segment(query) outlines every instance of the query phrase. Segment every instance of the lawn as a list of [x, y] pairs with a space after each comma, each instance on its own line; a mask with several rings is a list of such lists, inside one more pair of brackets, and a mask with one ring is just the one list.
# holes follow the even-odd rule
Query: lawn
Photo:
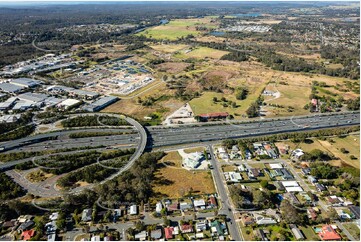
[[154, 192], [156, 193], [154, 199], [160, 199], [165, 197], [172, 198], [178, 198], [182, 197], [187, 194], [191, 190], [196, 194], [207, 194], [215, 192], [214, 184], [213, 182], [211, 173], [208, 171], [189, 171], [185, 169], [181, 168], [181, 156], [175, 151], [173, 152], [169, 152], [159, 163], [159, 169], [155, 173], [156, 180], [152, 184]]
[[122, 98], [118, 101], [102, 110], [101, 112], [120, 113], [127, 115], [132, 116], [140, 120], [144, 120], [144, 117], [152, 115], [154, 113], [161, 115], [160, 119], [162, 119], [168, 115], [181, 107], [184, 103], [180, 100], [174, 98], [170, 98], [165, 100], [157, 101], [151, 106], [143, 106], [137, 103], [138, 97], [144, 100], [145, 99], [150, 96], [157, 97], [161, 94], [165, 96], [174, 97], [174, 91], [167, 88], [165, 83], [158, 82], [158, 85], [133, 94], [130, 96]]
[[198, 47], [186, 53], [179, 53], [175, 55], [175, 57], [180, 58], [191, 58], [202, 59], [206, 58], [219, 59], [226, 54], [227, 54], [230, 52], [218, 50], [206, 47]]
[[[284, 106], [286, 108], [282, 108], [272, 109], [274, 114], [274, 115], [278, 116], [283, 115], [298, 115], [307, 114], [308, 110], [303, 109], [304, 106], [308, 103], [309, 103], [309, 96], [311, 93], [311, 88], [309, 87], [304, 87], [285, 85], [278, 85], [274, 88], [280, 92], [280, 96], [279, 98], [268, 101], [266, 100], [267, 103], [276, 104]], [[287, 109], [288, 106], [292, 106], [295, 110], [291, 113], [288, 112]]]
[[160, 44], [158, 45], [151, 45], [150, 47], [155, 50], [167, 53], [172, 53], [178, 51], [179, 51], [188, 47], [190, 46], [183, 44]]
[[360, 240], [360, 228], [354, 223], [343, 223], [343, 225], [351, 234], [356, 240]]
[[[237, 100], [234, 94], [228, 94], [212, 92], [204, 92], [200, 97], [190, 100], [190, 104], [195, 115], [199, 115], [204, 113], [219, 112], [227, 112], [232, 115], [233, 115], [235, 119], [241, 119], [250, 105], [252, 103], [257, 99], [263, 88], [263, 85], [257, 87], [249, 94], [245, 100]], [[227, 108], [223, 106], [224, 102], [220, 101], [216, 102], [212, 101], [215, 96], [219, 101], [223, 97], [232, 102], [236, 102], [237, 106], [236, 108], [232, 108], [229, 104]]]
[[201, 152], [203, 153], [205, 149], [203, 148], [205, 147], [196, 147], [192, 148], [184, 149], [184, 152], [187, 153]]
[[319, 239], [318, 235], [316, 235], [316, 234], [313, 230], [311, 226], [304, 227], [302, 226], [298, 226], [298, 227], [303, 233], [306, 238], [306, 240], [311, 241], [318, 241]]
[[[331, 139], [336, 143], [331, 143], [327, 141], [319, 141], [325, 149], [334, 154], [335, 156], [340, 158], [345, 163], [358, 169], [360, 169], [360, 150], [359, 135], [350, 135], [343, 138], [335, 137]], [[349, 152], [345, 154], [340, 151], [341, 148], [344, 148]], [[353, 161], [350, 157], [350, 155], [353, 155], [358, 158], [354, 160]]]
[[213, 28], [217, 27], [217, 23], [211, 23], [211, 18], [204, 18], [200, 19], [185, 19], [171, 20], [168, 24], [162, 25], [147, 29], [142, 32], [135, 34], [139, 36], [144, 35], [149, 38], [152, 38], [162, 40], [166, 39], [169, 40], [175, 40], [179, 38], [185, 37], [189, 35], [198, 35], [201, 31], [196, 30], [196, 26], [200, 26], [208, 28]]
[[234, 172], [236, 169], [236, 167], [232, 165], [222, 165], [222, 168], [223, 172]]

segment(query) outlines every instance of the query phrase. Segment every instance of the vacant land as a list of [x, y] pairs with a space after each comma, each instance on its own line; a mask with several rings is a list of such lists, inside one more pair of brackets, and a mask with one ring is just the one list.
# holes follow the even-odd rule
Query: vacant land
[[159, 44], [157, 45], [151, 45], [150, 47], [155, 50], [158, 51], [166, 53], [171, 53], [179, 51], [183, 49], [185, 49], [189, 47], [188, 45], [182, 44]]
[[180, 58], [189, 58], [204, 59], [206, 58], [219, 59], [226, 54], [230, 52], [218, 50], [206, 47], [197, 47], [197, 48], [185, 51], [182, 52], [184, 53], [179, 53], [175, 55], [175, 57]]
[[205, 27], [209, 29], [217, 27], [217, 25], [212, 19], [208, 18], [203, 18], [201, 19], [180, 19], [171, 21], [167, 24], [154, 27], [146, 30], [137, 34], [139, 36], [143, 35], [149, 38], [152, 38], [162, 40], [166, 39], [167, 40], [175, 40], [179, 38], [185, 37], [189, 35], [193, 35], [195, 36], [202, 32], [198, 31], [196, 27]]
[[172, 198], [177, 198], [182, 197], [187, 194], [191, 191], [197, 194], [207, 194], [215, 192], [214, 184], [210, 172], [206, 171], [189, 171], [182, 168], [181, 165], [182, 159], [178, 152], [169, 152], [159, 163], [159, 169], [155, 174], [156, 180], [153, 184], [153, 189], [155, 192], [157, 198], [167, 197]]
[[[314, 149], [318, 149], [328, 153], [332, 154], [340, 160], [330, 161], [330, 163], [336, 166], [344, 165], [348, 165], [360, 169], [360, 153], [359, 155], [360, 145], [359, 141], [360, 135], [352, 134], [345, 137], [332, 137], [328, 140], [320, 140], [316, 138], [308, 139], [307, 143], [294, 143], [290, 141], [280, 142], [284, 145], [288, 145], [291, 150], [299, 148], [306, 152], [309, 152]], [[350, 159], [351, 154], [357, 158], [355, 159]], [[344, 153], [342, 153], [341, 150], [343, 148], [347, 151]]]

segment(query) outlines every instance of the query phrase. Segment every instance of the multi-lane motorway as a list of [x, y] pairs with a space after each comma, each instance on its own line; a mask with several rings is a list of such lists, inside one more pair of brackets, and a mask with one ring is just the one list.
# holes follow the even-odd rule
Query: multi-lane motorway
[[[222, 202], [220, 213], [224, 214], [229, 218], [228, 225], [231, 235], [234, 240], [242, 240], [241, 236], [237, 228], [232, 209], [232, 205], [229, 203], [227, 191], [222, 179], [212, 148], [209, 144], [224, 139], [249, 137], [288, 132], [308, 131], [333, 127], [340, 127], [360, 124], [360, 117], [358, 112], [350, 112], [327, 115], [319, 115], [296, 117], [277, 119], [266, 119], [257, 121], [236, 123], [237, 122], [228, 122], [220, 124], [211, 124], [181, 125], [177, 127], [167, 127], [159, 126], [143, 128], [139, 123], [134, 120], [129, 118], [125, 118], [133, 127], [130, 129], [122, 127], [117, 128], [107, 127], [107, 131], [115, 132], [113, 136], [106, 136], [79, 138], [73, 139], [69, 138], [69, 134], [83, 131], [94, 132], [101, 130], [104, 131], [105, 127], [59, 131], [36, 135], [25, 138], [2, 143], [0, 144], [1, 152], [34, 151], [40, 151], [48, 148], [52, 150], [63, 148], [71, 148], [89, 146], [93, 147], [104, 146], [117, 146], [125, 148], [134, 147], [137, 149], [126, 166], [104, 181], [111, 179], [130, 168], [134, 162], [141, 155], [145, 148], [163, 148], [167, 146], [180, 145], [184, 145], [194, 143], [203, 143], [207, 145], [211, 155], [211, 163], [215, 170], [212, 171], [217, 190]], [[0, 169], [7, 169], [12, 167], [16, 164], [25, 162], [29, 159], [14, 161], [0, 164]], [[125, 132], [126, 134], [119, 135], [119, 132]]]
[[148, 127], [149, 134], [148, 137], [148, 147], [158, 147], [199, 142], [203, 142], [226, 139], [248, 137], [271, 134], [289, 132], [303, 131], [326, 128], [353, 125], [359, 125], [360, 121], [360, 117], [358, 112], [354, 113], [341, 113], [330, 115], [319, 115], [309, 116], [257, 121], [245, 123], [226, 123], [222, 125], [208, 125], [186, 126], [182, 126], [174, 128], [154, 127]]

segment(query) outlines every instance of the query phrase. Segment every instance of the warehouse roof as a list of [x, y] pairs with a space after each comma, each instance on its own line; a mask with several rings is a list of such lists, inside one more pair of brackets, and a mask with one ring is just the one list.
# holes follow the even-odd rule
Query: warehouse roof
[[4, 91], [4, 92], [13, 93], [19, 92], [25, 88], [14, 84], [3, 82], [5, 83], [0, 83], [0, 89]]
[[10, 82], [10, 83], [21, 86], [28, 87], [34, 87], [40, 84], [40, 81], [28, 78], [19, 78], [15, 79], [12, 79]]

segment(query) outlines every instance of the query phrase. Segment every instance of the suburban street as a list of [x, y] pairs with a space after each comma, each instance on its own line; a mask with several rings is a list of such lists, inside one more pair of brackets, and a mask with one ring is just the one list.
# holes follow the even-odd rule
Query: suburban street
[[223, 214], [226, 215], [229, 220], [228, 222], [227, 220], [227, 225], [229, 229], [229, 232], [233, 240], [238, 241], [242, 241], [243, 239], [233, 214], [234, 209], [231, 205], [229, 200], [229, 196], [227, 192], [226, 185], [223, 181], [222, 176], [222, 172], [220, 171], [219, 162], [217, 162], [216, 157], [214, 153], [213, 148], [211, 145], [207, 146], [207, 147], [211, 156], [211, 164], [213, 167], [212, 173], [213, 177], [216, 187], [219, 198], [221, 202], [219, 212], [219, 214]]

